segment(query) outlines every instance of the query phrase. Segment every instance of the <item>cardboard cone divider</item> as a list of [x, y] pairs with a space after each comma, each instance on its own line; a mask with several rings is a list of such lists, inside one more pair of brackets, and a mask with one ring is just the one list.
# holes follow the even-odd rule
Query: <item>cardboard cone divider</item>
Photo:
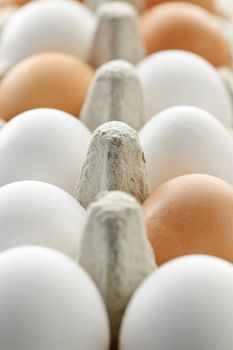
[[115, 120], [124, 122], [138, 131], [142, 128], [146, 120], [145, 115], [144, 100], [144, 96], [140, 80], [134, 67], [128, 62], [121, 60], [115, 60], [101, 66], [96, 72], [91, 84], [81, 111], [80, 118], [83, 123], [92, 131], [94, 130], [103, 123]]
[[87, 154], [86, 159], [82, 168], [81, 173], [74, 192], [74, 196], [81, 204], [86, 209], [90, 204], [101, 191], [121, 191], [126, 192], [132, 195], [142, 204], [148, 195], [150, 190], [145, 161], [144, 154], [140, 145], [137, 132], [125, 123], [114, 121], [103, 124], [95, 130], [92, 136]]
[[233, 103], [233, 70], [231, 68], [225, 67], [221, 67], [223, 68], [218, 69], [220, 75], [223, 80], [224, 81], [227, 88], [231, 96]]
[[[95, 12], [96, 11], [97, 11], [99, 6], [105, 3], [108, 3], [112, 1], [113, 0], [88, 0], [84, 1], [85, 5], [91, 10]], [[141, 12], [145, 10], [146, 8], [146, 1], [144, 0], [126, 0], [128, 1], [122, 0], [122, 2], [125, 2], [130, 4], [135, 7], [138, 12]]]
[[133, 64], [137, 64], [141, 60], [142, 60], [145, 54], [145, 50], [139, 30], [137, 13], [134, 7], [128, 3], [116, 1], [100, 5], [97, 12], [97, 24], [91, 47], [89, 61], [92, 66], [96, 68], [109, 61], [117, 59], [123, 59]]
[[156, 264], [152, 248], [147, 238], [146, 229], [141, 207], [137, 200], [130, 195], [122, 192], [114, 191], [116, 192], [108, 192], [99, 196], [99, 198], [88, 207], [86, 223], [83, 232], [80, 250], [80, 257], [79, 262], [89, 274], [95, 282], [101, 293], [107, 307], [110, 321], [112, 340], [111, 350], [117, 350], [118, 335], [121, 322], [125, 309], [132, 295], [137, 288], [150, 273], [155, 270]]
[[0, 119], [0, 128], [1, 130], [2, 126], [3, 128], [6, 123], [6, 121], [2, 119]]
[[[219, 68], [218, 71], [226, 86], [230, 96], [231, 97], [232, 105], [233, 107], [233, 68], [225, 67], [221, 67], [223, 68]], [[233, 136], [233, 115], [232, 118], [232, 125], [230, 129], [229, 130], [231, 135]], [[233, 30], [233, 27], [232, 28]]]

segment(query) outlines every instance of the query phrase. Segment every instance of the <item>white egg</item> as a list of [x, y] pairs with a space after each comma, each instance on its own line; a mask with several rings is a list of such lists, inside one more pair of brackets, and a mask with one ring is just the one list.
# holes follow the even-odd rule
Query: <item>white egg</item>
[[190, 349], [201, 350], [232, 350], [233, 338], [233, 327], [232, 323], [233, 307], [233, 269], [232, 264], [218, 258], [207, 256], [189, 256], [174, 260], [164, 265], [149, 277], [138, 289], [132, 299], [126, 311], [123, 321], [120, 338], [120, 350], [186, 350]]
[[1, 35], [0, 50], [0, 57], [1, 65], [11, 66], [23, 59], [34, 54], [43, 52], [54, 51], [71, 54], [79, 57], [85, 60], [88, 56], [91, 43], [95, 28], [95, 20], [94, 16], [82, 3], [71, 1], [48, 0], [50, 1], [34, 1], [30, 2], [16, 11], [11, 17], [4, 28]]
[[64, 191], [52, 185], [46, 183], [34, 181], [20, 181], [4, 186], [0, 188], [0, 251], [13, 247], [21, 245], [38, 245], [47, 246], [61, 251], [74, 259], [78, 257], [82, 230], [86, 217], [86, 213], [83, 207], [70, 195]]
[[183, 51], [173, 50], [153, 54], [145, 59], [139, 64], [137, 69], [141, 80], [144, 91], [148, 119], [163, 110], [178, 105], [189, 105], [201, 108], [209, 112], [220, 120], [225, 125], [230, 127], [233, 123], [233, 108], [230, 95], [223, 81], [219, 75], [217, 70], [208, 62], [202, 58], [192, 53]]
[[5, 125], [0, 134], [0, 186], [16, 181], [25, 180], [35, 180], [47, 182], [60, 187], [70, 193], [73, 193], [88, 147], [91, 133], [79, 120], [68, 114], [59, 110], [42, 108], [28, 111], [21, 114], [13, 119]]
[[80, 266], [62, 254], [52, 249], [31, 246], [10, 249], [0, 254], [0, 348], [6, 350], [105, 350], [109, 350], [109, 325], [105, 307], [98, 290], [89, 276]]
[[233, 140], [230, 136], [227, 129], [214, 117], [207, 112], [198, 108], [189, 106], [177, 106], [166, 110], [155, 116], [146, 123], [139, 133], [140, 140], [147, 164], [148, 175], [153, 189], [168, 180], [178, 176], [193, 173], [200, 173], [212, 175], [220, 178], [233, 185]]

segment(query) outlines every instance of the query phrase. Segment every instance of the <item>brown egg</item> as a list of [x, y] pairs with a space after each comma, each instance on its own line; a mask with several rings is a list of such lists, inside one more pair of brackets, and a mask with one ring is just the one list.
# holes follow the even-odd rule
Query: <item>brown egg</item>
[[193, 52], [201, 56], [210, 62], [215, 66], [229, 66], [231, 61], [228, 46], [223, 34], [222, 29], [214, 16], [204, 9], [198, 6], [191, 4], [179, 2], [168, 3], [157, 6], [143, 13], [140, 19], [140, 28], [148, 55], [158, 51], [173, 49], [179, 49]]
[[207, 175], [192, 174], [175, 178], [163, 184], [148, 197], [143, 206], [148, 232], [149, 238], [154, 250], [157, 262], [160, 265], [173, 258], [190, 254], [208, 254], [220, 257], [233, 262], [233, 187], [220, 179]]
[[88, 88], [94, 73], [92, 68], [77, 58], [68, 55], [57, 53], [47, 53], [33, 56], [21, 62], [8, 72], [2, 80], [0, 84], [0, 118], [8, 120], [20, 113], [27, 110], [40, 107], [48, 107], [60, 109], [78, 117]]
[[4, 5], [10, 5], [21, 6], [29, 2], [31, 0], [0, 0], [0, 4], [1, 6]]
[[[195, 4], [204, 8], [208, 10], [213, 13], [217, 13], [216, 4], [215, 0], [181, 0], [179, 1], [183, 1]], [[147, 7], [151, 7], [165, 2], [173, 2], [178, 0], [146, 0], [146, 5]]]

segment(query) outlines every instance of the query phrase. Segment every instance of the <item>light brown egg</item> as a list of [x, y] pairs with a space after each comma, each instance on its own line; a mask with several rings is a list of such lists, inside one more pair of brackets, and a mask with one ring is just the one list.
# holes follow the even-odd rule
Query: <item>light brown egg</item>
[[8, 120], [20, 113], [30, 109], [42, 107], [48, 107], [60, 109], [78, 117], [88, 88], [94, 73], [92, 68], [77, 58], [68, 55], [57, 53], [46, 53], [32, 56], [16, 65], [13, 69], [9, 71], [0, 83], [0, 118]]
[[[204, 8], [208, 10], [213, 13], [216, 13], [217, 9], [216, 8], [216, 1], [214, 0], [181, 0], [179, 1], [183, 1], [195, 4]], [[165, 2], [173, 2], [178, 0], [146, 0], [146, 3], [147, 7], [151, 7]]]
[[31, 0], [0, 0], [0, 6], [9, 5], [21, 6], [29, 2]]
[[231, 61], [228, 46], [223, 34], [222, 29], [214, 16], [204, 9], [195, 5], [182, 2], [175, 2], [162, 4], [146, 11], [140, 18], [140, 26], [141, 32], [145, 45], [148, 54], [155, 52], [172, 49], [179, 49], [193, 52], [203, 57], [215, 66], [229, 66]]
[[144, 212], [147, 226], [149, 239], [153, 247], [156, 257], [157, 263], [160, 265], [173, 258], [190, 254], [208, 254], [220, 257], [233, 262], [233, 187], [220, 179], [207, 175], [192, 174], [175, 178], [165, 183], [159, 187], [150, 195], [143, 205]]

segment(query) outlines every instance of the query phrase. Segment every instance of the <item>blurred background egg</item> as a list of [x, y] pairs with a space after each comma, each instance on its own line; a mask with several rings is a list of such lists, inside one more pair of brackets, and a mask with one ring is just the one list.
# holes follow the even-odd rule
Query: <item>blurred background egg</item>
[[77, 264], [62, 254], [51, 249], [38, 247], [21, 247], [8, 250], [0, 254], [0, 348], [15, 350], [75, 350], [79, 349], [94, 350], [109, 350], [109, 325], [106, 310], [101, 297], [94, 283], [84, 270]]
[[154, 250], [157, 262], [160, 265], [167, 261], [177, 257], [189, 254], [208, 254], [220, 257], [233, 262], [233, 218], [232, 214], [233, 202], [233, 187], [220, 179], [208, 175], [198, 174], [191, 174], [172, 179], [159, 187], [148, 197], [143, 206], [149, 238]]
[[72, 1], [46, 0], [48, 1], [34, 1], [30, 2], [16, 11], [8, 21], [2, 32], [0, 44], [0, 61], [2, 66], [8, 67], [13, 65], [25, 58], [34, 54], [53, 51], [67, 53], [79, 57], [83, 59], [87, 59], [95, 27], [95, 19], [91, 12], [82, 4], [78, 2]]
[[11, 70], [6, 75], [0, 83], [0, 118], [8, 120], [20, 113], [30, 109], [44, 107], [57, 108], [72, 114], [78, 117], [82, 106], [90, 83], [94, 73], [91, 67], [77, 58], [71, 56], [58, 53], [47, 53], [33, 56], [24, 60], [18, 64]]
[[0, 2], [0, 6], [8, 6], [6, 5], [10, 6], [13, 5], [17, 6], [21, 6], [25, 4], [30, 1], [32, 0], [1, 0]]
[[[179, 2], [183, 2], [195, 4], [204, 8], [208, 10], [213, 13], [217, 12], [216, 11], [216, 0], [179, 0]], [[177, 0], [146, 0], [147, 7], [150, 7], [167, 2], [177, 2]], [[17, 0], [19, 1], [21, 0]]]
[[185, 350], [189, 349], [208, 350], [231, 350], [233, 342], [232, 322], [233, 306], [233, 269], [232, 264], [218, 258], [203, 256], [191, 256], [174, 260], [166, 264], [151, 275], [147, 279], [139, 288], [133, 297], [126, 312], [121, 330], [120, 345], [120, 350], [172, 350]]
[[[211, 12], [215, 13], [216, 11], [216, 7], [215, 0], [179, 0], [179, 1], [183, 1], [195, 4], [203, 7], [204, 8], [205, 8]], [[34, 1], [32, 0], [1, 0], [0, 3], [0, 5], [15, 5], [20, 6], [25, 4], [30, 1]], [[161, 3], [162, 3], [170, 1], [176, 1], [178, 0], [146, 0], [146, 7], [149, 7], [157, 5]], [[81, 0], [79, 1], [85, 3], [85, 1]], [[64, 0], [62, 1], [66, 1], [68, 0]], [[79, 0], [75, 0], [77, 1]]]
[[148, 55], [160, 51], [172, 49], [177, 49], [189, 51], [198, 54], [207, 60], [215, 66], [229, 66], [231, 62], [228, 46], [222, 29], [216, 18], [206, 10], [198, 6], [191, 4], [179, 2], [168, 2], [148, 10], [141, 16], [140, 25], [142, 35]]
[[148, 119], [164, 109], [179, 105], [189, 105], [198, 107], [206, 110], [215, 116], [227, 126], [232, 126], [233, 122], [233, 111], [231, 98], [226, 86], [215, 68], [209, 63], [198, 55], [180, 50], [169, 50], [162, 52], [156, 53], [144, 59], [137, 67], [137, 68], [144, 92]]
[[142, 146], [145, 156], [149, 179], [153, 189], [168, 180], [177, 176], [192, 173], [204, 173], [219, 177], [233, 185], [233, 141], [227, 129], [214, 117], [207, 112], [198, 108], [189, 106], [176, 106], [161, 112], [148, 121], [141, 130], [139, 134], [140, 142]]
[[3, 186], [0, 189], [0, 251], [13, 247], [24, 245], [38, 245], [50, 247], [58, 250], [77, 260], [78, 255], [82, 229], [84, 225], [86, 214], [84, 209], [73, 197], [64, 191], [56, 187], [46, 183], [35, 181], [22, 181]]
[[25, 180], [35, 180], [47, 182], [62, 188], [69, 193], [73, 193], [77, 181], [88, 149], [90, 138], [90, 132], [79, 120], [64, 112], [52, 109], [35, 109], [24, 113], [14, 118], [3, 127], [0, 136], [0, 186], [16, 181]]

